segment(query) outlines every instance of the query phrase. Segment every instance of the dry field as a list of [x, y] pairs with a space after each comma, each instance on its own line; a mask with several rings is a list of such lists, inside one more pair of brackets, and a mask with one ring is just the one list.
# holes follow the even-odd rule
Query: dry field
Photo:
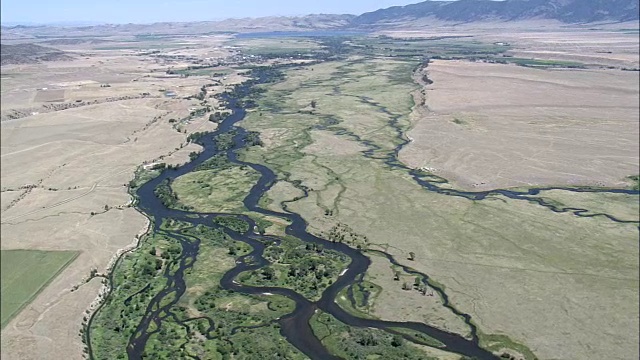
[[478, 190], [534, 185], [567, 185], [626, 186], [626, 176], [638, 174], [639, 98], [639, 73], [616, 70], [545, 70], [508, 65], [464, 62], [460, 61], [433, 61], [426, 71], [434, 83], [426, 87], [426, 107], [415, 107], [413, 129], [407, 133], [412, 141], [400, 154], [400, 159], [413, 167], [424, 168], [450, 180], [460, 188]]
[[[212, 81], [203, 77], [182, 78], [165, 75], [166, 67], [145, 56], [130, 56], [133, 50], [102, 51], [80, 48], [75, 61], [2, 67], [2, 115], [12, 110], [26, 111], [26, 117], [1, 122], [1, 181], [2, 249], [73, 250], [81, 254], [2, 330], [2, 359], [81, 359], [82, 343], [79, 335], [84, 311], [96, 297], [100, 286], [99, 279], [95, 279], [73, 291], [72, 287], [82, 283], [93, 267], [102, 273], [116, 251], [132, 243], [135, 236], [145, 228], [146, 219], [129, 205], [130, 199], [125, 187], [140, 164], [161, 160], [170, 163], [187, 162], [189, 152], [198, 151], [199, 146], [185, 144], [188, 133], [215, 128], [206, 115], [185, 122], [171, 123], [169, 119], [183, 119], [199, 104], [199, 100], [185, 100], [180, 97], [197, 94], [201, 86]], [[42, 106], [52, 101], [61, 101], [72, 104], [84, 102], [83, 106], [61, 110], [42, 111]], [[224, 80], [221, 85], [208, 89], [210, 95], [244, 79], [234, 75]], [[175, 91], [179, 96], [172, 100], [160, 93], [162, 89]], [[139, 94], [147, 92], [151, 95], [141, 98]], [[224, 36], [216, 43], [221, 46]]]
[[518, 22], [492, 22], [465, 24], [454, 24], [431, 20], [417, 27], [407, 27], [395, 30], [382, 31], [381, 34], [399, 38], [410, 38], [456, 36], [465, 36], [470, 39], [487, 42], [500, 42], [509, 44], [513, 48], [507, 54], [519, 57], [532, 57], [540, 59], [575, 61], [606, 66], [610, 66], [636, 68], [640, 68], [640, 61], [638, 49], [638, 30], [640, 24], [636, 21], [619, 23], [570, 25], [548, 20], [533, 20]]

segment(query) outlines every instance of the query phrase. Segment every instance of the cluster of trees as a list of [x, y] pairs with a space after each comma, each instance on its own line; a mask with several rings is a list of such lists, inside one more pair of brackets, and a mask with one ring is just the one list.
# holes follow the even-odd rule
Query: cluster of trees
[[260, 133], [256, 131], [248, 131], [244, 139], [244, 143], [248, 146], [262, 146], [263, 144], [259, 136]]
[[216, 123], [220, 123], [226, 118], [227, 114], [228, 113], [223, 113], [219, 111], [216, 111], [216, 112], [209, 115], [209, 121]]
[[187, 142], [196, 142], [201, 138], [207, 135], [212, 133], [210, 132], [195, 132], [187, 136]]
[[[366, 248], [368, 245], [368, 238], [365, 236], [357, 233], [351, 228], [347, 225], [339, 222], [338, 224], [333, 226], [329, 231], [323, 234], [329, 241], [342, 243], [344, 242], [350, 245], [355, 246], [359, 249]], [[324, 215], [328, 215], [333, 213], [332, 211], [326, 210]]]
[[175, 193], [171, 187], [171, 183], [170, 179], [165, 179], [154, 189], [154, 193], [158, 198], [166, 207], [171, 208], [187, 210], [187, 211], [192, 210], [192, 206], [187, 206], [179, 203], [178, 195]]
[[203, 162], [196, 167], [195, 171], [208, 170], [217, 169], [221, 170], [232, 166], [224, 154], [217, 154]]
[[232, 148], [234, 144], [233, 138], [237, 135], [237, 130], [233, 130], [228, 132], [219, 134], [215, 137], [215, 141], [216, 147], [219, 151], [225, 151]]
[[249, 224], [245, 221], [239, 218], [232, 216], [218, 216], [214, 218], [213, 222], [224, 227], [228, 228], [233, 231], [240, 233], [245, 233], [249, 231]]
[[[414, 347], [405, 345], [405, 341], [403, 336], [391, 334], [377, 329], [348, 327], [346, 330], [348, 336], [340, 336], [334, 344], [334, 350], [339, 356], [352, 359], [365, 359], [373, 357], [384, 359], [403, 359], [408, 360], [429, 359], [426, 354], [418, 350]], [[342, 329], [336, 329], [331, 332], [340, 334]]]
[[330, 285], [338, 274], [348, 263], [348, 258], [342, 254], [331, 250], [326, 250], [322, 245], [313, 243], [303, 244], [298, 240], [284, 239], [280, 245], [273, 245], [266, 248], [263, 256], [274, 264], [242, 275], [240, 281], [262, 286], [280, 286], [290, 288], [311, 299], [320, 295], [322, 289]]

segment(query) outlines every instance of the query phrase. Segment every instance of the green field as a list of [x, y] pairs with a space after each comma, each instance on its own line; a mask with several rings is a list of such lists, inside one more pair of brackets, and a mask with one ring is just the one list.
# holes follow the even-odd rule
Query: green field
[[2, 328], [29, 303], [33, 300], [40, 291], [68, 265], [76, 258], [79, 253], [74, 251], [48, 251], [26, 250], [1, 250], [1, 269], [1, 316]]

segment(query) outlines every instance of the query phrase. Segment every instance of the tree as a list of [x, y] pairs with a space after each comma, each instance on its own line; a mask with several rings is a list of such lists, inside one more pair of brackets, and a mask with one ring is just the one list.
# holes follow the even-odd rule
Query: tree
[[420, 288], [419, 287], [421, 283], [421, 278], [419, 277], [415, 277], [414, 283], [414, 287], [416, 288]]
[[398, 347], [403, 345], [404, 340], [401, 336], [397, 335], [394, 335], [392, 340], [391, 345], [394, 347]]
[[312, 108], [315, 109], [317, 104], [316, 100], [312, 100], [310, 105], [311, 105]]
[[399, 271], [395, 271], [394, 276], [394, 281], [399, 281], [400, 279], [400, 273]]
[[405, 290], [410, 290], [411, 288], [407, 282], [404, 282], [402, 286], [402, 289]]
[[414, 252], [410, 252], [409, 255], [408, 259], [412, 261], [415, 259], [415, 254]]

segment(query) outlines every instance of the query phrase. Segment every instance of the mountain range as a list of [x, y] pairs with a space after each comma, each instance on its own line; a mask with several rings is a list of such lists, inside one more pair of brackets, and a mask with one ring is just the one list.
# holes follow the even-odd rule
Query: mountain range
[[374, 25], [383, 26], [388, 23], [395, 23], [426, 18], [432, 18], [444, 21], [455, 22], [471, 22], [492, 20], [505, 21], [512, 21], [538, 19], [546, 19], [555, 20], [565, 23], [587, 23], [607, 21], [614, 22], [633, 21], [639, 19], [639, 0], [507, 0], [503, 1], [483, 0], [460, 0], [458, 1], [425, 1], [420, 3], [404, 6], [397, 6], [362, 14], [351, 20], [350, 25], [357, 27], [370, 26]]
[[317, 14], [295, 17], [273, 17], [230, 19], [219, 21], [181, 22], [146, 24], [128, 24], [63, 27], [57, 26], [2, 26], [2, 40], [24, 40], [36, 38], [44, 34], [48, 36], [71, 37], [90, 34], [100, 36], [142, 34], [201, 34], [225, 32], [303, 31], [308, 30], [379, 30], [391, 27], [420, 26], [434, 22], [444, 22], [452, 24], [491, 21], [551, 20], [569, 24], [580, 24], [600, 22], [614, 23], [619, 22], [636, 21], [640, 19], [639, 4], [640, 0], [506, 0], [502, 1], [484, 0], [468, 0], [446, 1], [426, 1], [410, 5], [392, 7], [358, 15]]

